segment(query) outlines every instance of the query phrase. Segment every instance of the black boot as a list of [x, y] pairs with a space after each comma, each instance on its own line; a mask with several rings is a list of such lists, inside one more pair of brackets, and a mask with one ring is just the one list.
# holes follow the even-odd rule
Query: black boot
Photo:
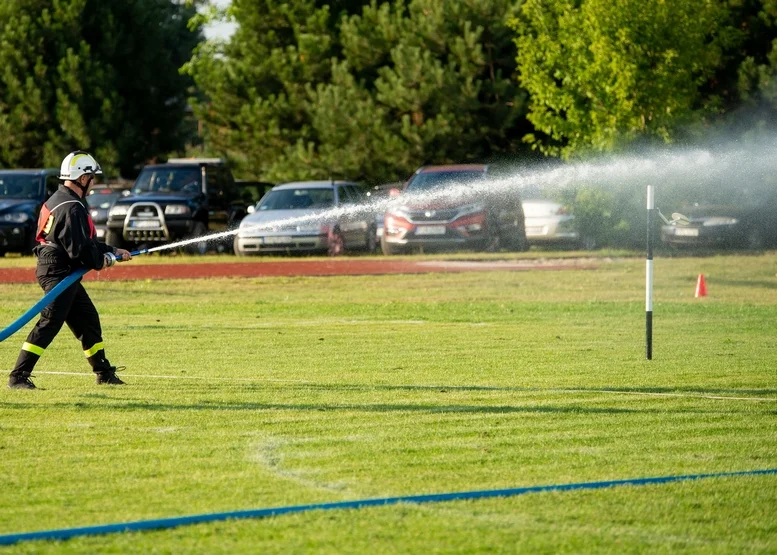
[[126, 383], [116, 376], [117, 367], [112, 366], [110, 367], [96, 372], [96, 384], [122, 385], [126, 385]]
[[11, 374], [9, 377], [8, 387], [11, 389], [37, 389], [33, 382], [31, 381], [30, 376], [26, 375], [21, 375]]

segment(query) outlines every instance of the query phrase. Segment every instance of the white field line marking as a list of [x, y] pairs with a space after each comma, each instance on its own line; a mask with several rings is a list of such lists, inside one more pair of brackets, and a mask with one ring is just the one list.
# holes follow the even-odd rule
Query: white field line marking
[[[207, 376], [184, 376], [162, 375], [132, 374], [121, 372], [121, 377], [144, 378], [167, 379], [178, 379], [228, 381], [243, 381], [254, 382], [258, 381], [265, 382], [294, 383], [313, 383], [307, 380], [276, 379], [264, 378], [251, 378]], [[63, 375], [78, 376], [87, 376], [88, 372], [73, 372], [51, 371], [34, 371], [34, 374]]]
[[[623, 390], [575, 389], [562, 389], [512, 388], [517, 392], [534, 393], [556, 393], [560, 394], [579, 393], [626, 395], [659, 396], [720, 400], [732, 400], [770, 402], [777, 402], [777, 398], [719, 396], [689, 393], [642, 392]], [[282, 383], [313, 384], [319, 383], [308, 380], [276, 379], [268, 378], [251, 378], [207, 376], [181, 376], [165, 375], [131, 374], [121, 372], [121, 376], [136, 378], [199, 380], [263, 382]], [[378, 384], [374, 387], [390, 386], [396, 388], [402, 388], [447, 389], [451, 390], [468, 389], [469, 386], [457, 386], [433, 384], [423, 385], [416, 385], [400, 384], [396, 385], [384, 384]], [[35, 374], [86, 376], [87, 372], [36, 371]], [[497, 392], [508, 388], [500, 386], [477, 385], [471, 386], [483, 391], [493, 390]], [[364, 384], [360, 387], [368, 388], [373, 386], [369, 384]], [[334, 387], [344, 384], [326, 384]]]
[[696, 398], [718, 400], [734, 400], [757, 401], [777, 402], [777, 398], [742, 397], [722, 396], [717, 396], [701, 394], [687, 393], [651, 392], [643, 392], [623, 390], [588, 390], [582, 389], [580, 390], [571, 389], [567, 390], [548, 390], [546, 391], [583, 393], [583, 392], [628, 395], [657, 396], [679, 397], [690, 398]]
[[265, 467], [268, 472], [281, 478], [292, 481], [306, 487], [340, 492], [349, 491], [348, 484], [343, 481], [331, 483], [315, 479], [316, 470], [309, 468], [296, 469], [287, 468], [284, 464], [284, 448], [295, 441], [274, 438], [256, 444], [252, 453], [249, 453], [249, 459]]

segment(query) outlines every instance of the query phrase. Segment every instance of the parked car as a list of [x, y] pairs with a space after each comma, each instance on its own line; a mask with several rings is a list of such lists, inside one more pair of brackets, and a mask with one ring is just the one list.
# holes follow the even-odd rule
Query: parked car
[[777, 247], [777, 192], [760, 200], [738, 204], [696, 204], [681, 207], [679, 211], [689, 219], [688, 225], [662, 225], [661, 230], [661, 238], [665, 244], [678, 247], [712, 247], [757, 249]]
[[129, 196], [131, 193], [129, 189], [118, 188], [105, 185], [98, 185], [91, 188], [86, 198], [87, 205], [89, 206], [89, 212], [95, 226], [96, 235], [99, 240], [105, 241], [107, 233], [108, 214], [115, 201], [123, 197]]
[[57, 188], [59, 184], [58, 176], [60, 171], [54, 167], [47, 169], [32, 169], [0, 170], [0, 257], [9, 252], [30, 253], [35, 244], [35, 238], [37, 230], [37, 219], [42, 205]]
[[[106, 242], [112, 245], [132, 249], [144, 244], [154, 246], [185, 239], [194, 238], [236, 227], [246, 214], [247, 204], [241, 199], [230, 170], [221, 159], [192, 159], [170, 159], [168, 163], [147, 165], [140, 172], [128, 196], [117, 199], [109, 212], [107, 227]], [[189, 252], [203, 254], [208, 251], [210, 244], [200, 241], [187, 248]], [[231, 238], [227, 243], [215, 244], [220, 250], [232, 247]]]
[[[234, 241], [234, 252], [240, 256], [265, 253], [299, 253], [326, 252], [331, 255], [339, 255], [346, 251], [359, 249], [370, 251], [375, 249], [375, 226], [373, 214], [365, 209], [364, 192], [358, 183], [345, 181], [308, 181], [277, 185], [263, 197], [252, 214], [243, 219]], [[336, 208], [345, 209], [339, 212]]]
[[570, 214], [562, 204], [551, 200], [535, 199], [529, 199], [522, 202], [525, 219], [526, 238], [529, 244], [541, 245], [574, 244], [579, 242], [579, 234], [575, 227], [574, 215]]
[[527, 248], [524, 217], [521, 201], [517, 192], [508, 196], [491, 194], [487, 185], [488, 167], [484, 165], [466, 165], [432, 166], [419, 168], [407, 182], [394, 203], [386, 213], [381, 246], [384, 254], [389, 255], [418, 248], [427, 249], [473, 248], [484, 249], [499, 246], [512, 250], [521, 251]]

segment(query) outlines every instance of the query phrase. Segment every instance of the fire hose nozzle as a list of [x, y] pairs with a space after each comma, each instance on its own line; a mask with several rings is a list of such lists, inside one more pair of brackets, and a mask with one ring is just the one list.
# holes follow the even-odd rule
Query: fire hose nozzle
[[[131, 251], [129, 255], [133, 258], [139, 255], [146, 254], [148, 253], [148, 249], [143, 249], [136, 251]], [[123, 262], [131, 260], [129, 259], [125, 260], [125, 259], [117, 257], [109, 252], [114, 258], [116, 263], [117, 262]]]

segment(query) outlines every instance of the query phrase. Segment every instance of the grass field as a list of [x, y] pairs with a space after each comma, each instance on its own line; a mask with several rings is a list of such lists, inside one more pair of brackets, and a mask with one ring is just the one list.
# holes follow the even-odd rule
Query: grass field
[[[532, 271], [400, 276], [234, 279], [156, 282], [94, 282], [86, 285], [101, 312], [108, 355], [114, 364], [125, 365], [126, 388], [96, 387], [76, 340], [64, 329], [38, 364], [37, 391], [0, 390], [0, 534], [279, 506], [392, 496], [772, 468], [777, 462], [777, 254], [655, 259], [654, 361], [644, 360], [644, 259], [600, 258], [598, 270]], [[10, 553], [143, 553], [330, 552], [335, 553], [612, 552], [775, 553], [777, 549], [777, 475], [585, 491], [530, 494], [513, 498], [308, 513], [264, 519], [203, 524], [160, 531], [20, 544], [5, 549]], [[8, 324], [41, 297], [34, 285], [0, 285], [0, 327]], [[0, 358], [9, 371], [29, 327], [0, 345]], [[709, 297], [693, 297], [697, 274], [705, 273]]]

